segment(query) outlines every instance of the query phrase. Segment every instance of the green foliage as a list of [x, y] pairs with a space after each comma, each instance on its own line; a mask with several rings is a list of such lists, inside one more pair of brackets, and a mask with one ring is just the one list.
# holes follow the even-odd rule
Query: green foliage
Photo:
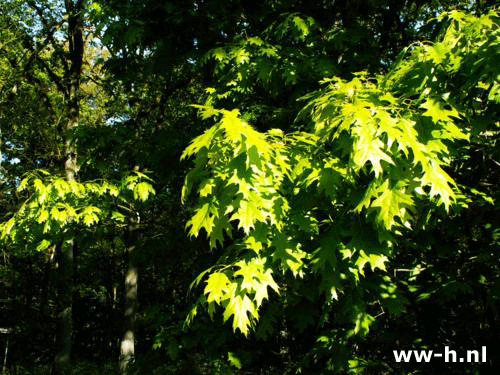
[[149, 177], [139, 172], [135, 172], [125, 177], [118, 185], [108, 181], [95, 181], [82, 183], [75, 181], [70, 181], [54, 176], [43, 170], [28, 173], [18, 186], [18, 192], [27, 192], [29, 196], [14, 215], [1, 226], [1, 239], [11, 241], [18, 246], [39, 251], [44, 251], [59, 242], [73, 238], [79, 227], [91, 227], [100, 223], [118, 225], [124, 223], [126, 215], [133, 214], [133, 199], [142, 202], [148, 199], [149, 195], [155, 193]]
[[[204, 229], [213, 250], [222, 251], [217, 265], [199, 276], [194, 286], [207, 276], [204, 294], [193, 308], [195, 313], [202, 304], [213, 317], [217, 305], [222, 305], [224, 322], [233, 316], [233, 330], [239, 329], [245, 336], [256, 326], [270, 287], [277, 293], [297, 288], [297, 279], [307, 283], [315, 279], [323, 309], [322, 325], [329, 321], [330, 310], [335, 307], [338, 316], [332, 321], [345, 327], [335, 330], [332, 340], [347, 344], [347, 340], [366, 336], [377, 320], [367, 307], [375, 302], [393, 314], [401, 314], [407, 301], [401, 296], [386, 270], [395, 251], [414, 228], [422, 229], [430, 225], [432, 218], [452, 211], [464, 196], [449, 173], [459, 144], [467, 144], [474, 133], [473, 118], [478, 115], [463, 101], [487, 97], [494, 101], [498, 77], [495, 69], [499, 47], [498, 14], [492, 11], [487, 16], [475, 17], [458, 12], [441, 15], [440, 19], [450, 18], [447, 29], [436, 43], [417, 44], [406, 50], [388, 73], [378, 76], [358, 71], [350, 81], [339, 77], [322, 79], [323, 88], [301, 98], [306, 102], [296, 121], [303, 123], [307, 131], [286, 133], [276, 128], [263, 133], [256, 130], [237, 111], [219, 110], [210, 105], [199, 107], [202, 119], [215, 119], [216, 123], [195, 139], [184, 151], [183, 158], [194, 157], [194, 167], [186, 177], [183, 193], [183, 201], [192, 193], [197, 203], [188, 226], [190, 235], [197, 237]], [[232, 64], [232, 69], [239, 69], [238, 77], [243, 77], [261, 52], [250, 53], [250, 48], [280, 50], [254, 38], [248, 38], [239, 51], [212, 50], [211, 55], [224, 66]], [[240, 80], [228, 84], [236, 91], [245, 92], [246, 81]], [[294, 24], [305, 39], [309, 25], [302, 21]], [[466, 94], [472, 87], [489, 88], [473, 98]]]
[[[5, 0], [0, 6], [0, 201], [2, 257], [0, 267], [0, 324], [14, 329], [6, 359], [9, 373], [46, 373], [54, 354], [54, 319], [73, 294], [73, 373], [116, 373], [125, 298], [122, 278], [127, 264], [137, 265], [139, 284], [135, 326], [136, 360], [129, 372], [140, 374], [326, 373], [381, 374], [492, 372], [500, 362], [500, 357], [488, 349], [488, 363], [453, 365], [435, 362], [425, 369], [422, 364], [396, 363], [390, 349], [442, 349], [443, 342], [461, 353], [479, 343], [493, 348], [499, 336], [500, 281], [498, 189], [500, 89], [498, 71], [500, 51], [498, 10], [487, 10], [494, 1], [436, 0], [300, 2], [281, 1], [245, 2], [194, 1], [156, 0], [75, 2]], [[76, 97], [70, 85], [76, 54], [68, 53], [70, 23], [64, 8], [83, 4], [84, 44], [83, 68]], [[68, 145], [77, 147], [78, 183], [60, 177]], [[64, 258], [52, 255], [69, 239], [74, 245], [73, 283], [64, 277]], [[78, 127], [64, 131], [74, 100], [79, 104]], [[141, 173], [124, 174], [138, 164], [149, 170], [156, 183]]]

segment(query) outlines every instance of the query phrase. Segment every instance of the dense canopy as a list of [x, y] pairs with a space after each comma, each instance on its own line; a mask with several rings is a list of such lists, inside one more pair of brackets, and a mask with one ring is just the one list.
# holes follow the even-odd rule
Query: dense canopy
[[[500, 14], [493, 1], [346, 0], [340, 1], [270, 1], [60, 0], [4, 0], [0, 5], [0, 348], [4, 373], [13, 374], [436, 374], [491, 373], [500, 367], [500, 357], [494, 350], [500, 331], [500, 169]], [[449, 361], [450, 349], [459, 357]]]

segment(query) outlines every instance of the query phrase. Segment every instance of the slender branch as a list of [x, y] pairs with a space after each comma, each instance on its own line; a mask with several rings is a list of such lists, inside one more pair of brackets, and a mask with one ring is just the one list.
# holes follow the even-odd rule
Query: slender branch
[[32, 53], [28, 60], [28, 61], [25, 67], [27, 70], [32, 63], [38, 56], [40, 52], [48, 46], [53, 40], [53, 36], [56, 31], [59, 30], [66, 20], [66, 18], [63, 18], [48, 31], [47, 36], [43, 42], [39, 44], [37, 48], [35, 48], [30, 44], [30, 40], [26, 39], [26, 48], [30, 50]]
[[[54, 19], [50, 19], [50, 22], [46, 20], [43, 10], [33, 1], [31, 0], [26, 3], [34, 9], [37, 13], [43, 25], [46, 30], [50, 30], [52, 26], [50, 26], [55, 24], [56, 28], [53, 33], [48, 33], [47, 38], [54, 48], [54, 50], [61, 52], [62, 50], [61, 45], [54, 38], [54, 34], [60, 27], [64, 21], [64, 17], [60, 25], [57, 24]], [[66, 71], [68, 68], [65, 58], [59, 58]]]
[[55, 84], [59, 91], [63, 94], [67, 91], [63, 84], [63, 79], [54, 72], [43, 59], [38, 59], [42, 66], [46, 71], [54, 84]]
[[49, 25], [53, 23], [53, 21], [52, 19], [49, 23], [45, 17], [45, 15], [40, 7], [34, 1], [30, 0], [26, 2], [28, 6], [29, 6], [34, 9], [40, 18], [40, 19], [42, 23], [46, 29], [49, 29]]

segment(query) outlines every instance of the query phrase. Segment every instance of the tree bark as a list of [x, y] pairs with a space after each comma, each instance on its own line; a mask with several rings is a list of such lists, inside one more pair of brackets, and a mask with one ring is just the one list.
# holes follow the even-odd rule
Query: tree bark
[[54, 369], [56, 374], [63, 374], [69, 371], [71, 363], [72, 333], [73, 333], [72, 311], [73, 303], [73, 241], [68, 241], [57, 245], [59, 274], [58, 287], [58, 325], [56, 341], [56, 346], [55, 365]]
[[[121, 269], [121, 263], [117, 265], [114, 236], [110, 236], [109, 240], [111, 248], [111, 255], [108, 259], [105, 282], [106, 292], [106, 321], [111, 323], [106, 325], [106, 331], [105, 338], [102, 343], [103, 347], [101, 348], [101, 352], [107, 351], [106, 352], [113, 356], [118, 352], [118, 343], [120, 339], [119, 336], [116, 332], [116, 313], [118, 302], [118, 297], [117, 288], [115, 284], [115, 268]], [[119, 278], [120, 282], [123, 279]]]
[[[75, 181], [78, 170], [76, 144], [72, 135], [73, 130], [78, 127], [80, 118], [80, 103], [79, 99], [80, 91], [80, 82], [84, 48], [83, 35], [83, 22], [84, 0], [65, 0], [65, 6], [68, 22], [68, 30], [69, 62], [65, 77], [66, 87], [64, 91], [67, 113], [67, 120], [63, 129], [64, 149], [64, 173], [68, 181]], [[59, 327], [56, 338], [57, 346], [57, 352], [55, 358], [55, 374], [63, 374], [71, 368], [71, 359], [73, 328], [72, 320], [74, 272], [73, 261], [75, 244], [74, 239], [70, 237], [60, 247], [60, 258], [59, 271], [61, 279], [59, 293], [59, 302], [60, 306], [58, 315]]]
[[53, 263], [57, 260], [56, 247], [55, 245], [49, 248], [48, 253], [45, 259], [44, 270], [44, 274], [41, 287], [40, 294], [40, 304], [39, 311], [44, 322], [46, 319], [49, 315], [49, 294], [51, 286], [51, 274], [53, 270]]
[[137, 310], [138, 276], [138, 269], [134, 257], [138, 239], [137, 232], [137, 228], [132, 224], [128, 226], [124, 236], [126, 251], [125, 255], [126, 259], [125, 285], [124, 318], [124, 330], [120, 345], [120, 373], [124, 375], [128, 374], [131, 366], [135, 358], [135, 323]]

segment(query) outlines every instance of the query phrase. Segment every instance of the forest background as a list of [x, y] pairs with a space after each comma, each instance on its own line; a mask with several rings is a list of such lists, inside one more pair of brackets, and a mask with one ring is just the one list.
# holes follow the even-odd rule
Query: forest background
[[[493, 350], [500, 336], [500, 233], [499, 200], [500, 17], [494, 1], [349, 0], [327, 1], [290, 1], [38, 0], [3, 0], [0, 7], [0, 347], [2, 371], [6, 374], [335, 374], [489, 374], [500, 368], [500, 355]], [[396, 362], [392, 350], [442, 350], [446, 345], [459, 353], [489, 347], [486, 363]]]

